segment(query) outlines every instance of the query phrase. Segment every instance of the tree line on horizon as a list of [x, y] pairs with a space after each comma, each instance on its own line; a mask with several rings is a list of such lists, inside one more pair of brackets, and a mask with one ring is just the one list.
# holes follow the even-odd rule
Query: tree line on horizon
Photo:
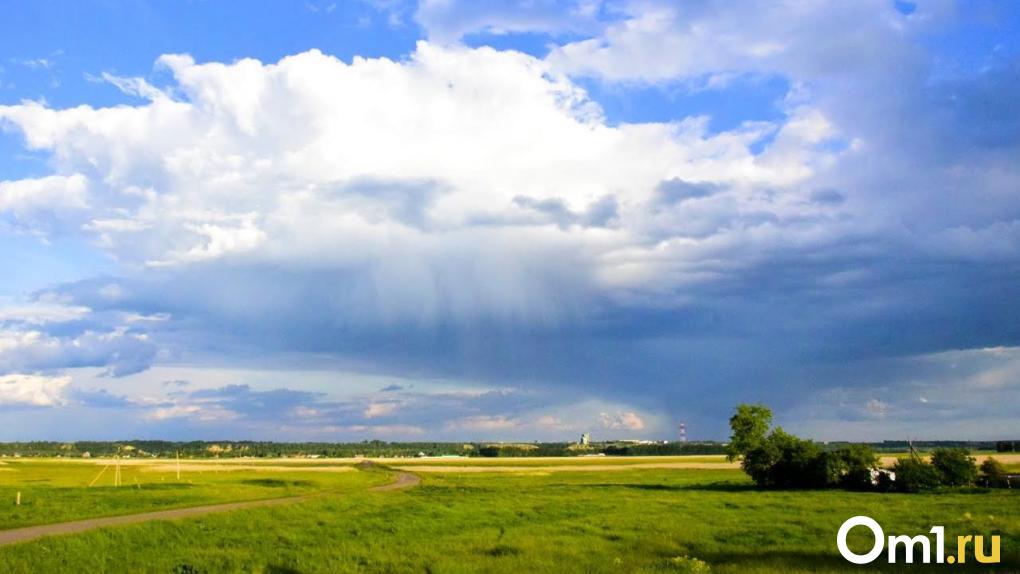
[[[645, 444], [617, 441], [595, 442], [587, 448], [568, 442], [503, 443], [479, 442], [409, 442], [370, 440], [354, 442], [202, 441], [129, 440], [125, 441], [77, 441], [73, 442], [43, 441], [0, 442], [0, 456], [53, 457], [80, 457], [87, 453], [94, 457], [128, 456], [203, 458], [316, 456], [323, 457], [409, 457], [423, 453], [430, 456], [454, 455], [488, 457], [512, 457], [535, 456], [561, 457], [586, 455], [631, 456], [719, 455], [728, 453], [726, 443], [714, 441], [673, 442]], [[1020, 441], [920, 441], [913, 444], [920, 450], [943, 448], [963, 448], [1009, 452], [1020, 449]], [[884, 441], [876, 443], [849, 443], [843, 442], [816, 443], [821, 450], [831, 451], [858, 444], [865, 444], [877, 452], [900, 452], [907, 449], [907, 441]]]
[[528, 456], [565, 457], [598, 454], [621, 456], [684, 455], [724, 455], [724, 444], [717, 442], [705, 442], [638, 444], [614, 441], [594, 444], [587, 447], [567, 442], [505, 443], [473, 442], [391, 442], [375, 440], [348, 443], [248, 441], [182, 441], [132, 440], [128, 441], [78, 441], [74, 442], [36, 441], [0, 443], [0, 456], [47, 457], [81, 457], [87, 454], [93, 457], [139, 457], [226, 458], [249, 457], [257, 458], [298, 457], [346, 458], [359, 456], [372, 457], [411, 457], [423, 454], [430, 456], [521, 457]]

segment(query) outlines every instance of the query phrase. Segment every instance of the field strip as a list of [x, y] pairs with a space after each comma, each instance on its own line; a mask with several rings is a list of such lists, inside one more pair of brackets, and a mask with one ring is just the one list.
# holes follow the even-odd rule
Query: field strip
[[182, 469], [190, 468], [211, 468], [245, 470], [312, 471], [319, 469], [333, 471], [354, 470], [355, 464], [367, 459], [316, 459], [308, 461], [297, 459], [280, 459], [276, 458], [266, 459], [182, 459], [178, 461], [171, 458], [103, 458], [77, 459], [33, 459], [39, 462], [75, 463], [96, 465], [119, 464], [123, 467], [138, 466], [155, 469], [175, 469], [179, 464]]
[[740, 469], [739, 462], [727, 463], [670, 462], [666, 463], [611, 464], [555, 465], [529, 466], [500, 466], [492, 465], [478, 466], [456, 465], [424, 465], [394, 466], [394, 469], [418, 472], [434, 473], [502, 473], [539, 472], [582, 472], [605, 471], [621, 471], [645, 469]]
[[[527, 456], [517, 457], [421, 457], [402, 459], [390, 459], [385, 461], [388, 464], [398, 464], [402, 466], [423, 465], [511, 466], [586, 466], [612, 465], [619, 466], [630, 466], [651, 463], [661, 464], [666, 463], [694, 463], [711, 464], [726, 463], [726, 455], [665, 455], [663, 456], [595, 456], [531, 457]], [[381, 463], [385, 460], [377, 459]]]
[[[1016, 464], [1020, 463], [1020, 454], [1012, 453], [995, 453], [993, 454], [975, 454], [971, 455], [976, 459], [977, 464], [980, 464], [989, 458], [993, 458], [1003, 464]], [[879, 461], [883, 467], [891, 467], [898, 459], [909, 458], [909, 454], [905, 454], [893, 456], [886, 455], [880, 456]], [[922, 453], [921, 457], [926, 460], [930, 458], [930, 453]]]
[[[532, 465], [536, 466], [583, 465], [632, 465], [648, 463], [682, 462], [693, 463], [725, 463], [725, 455], [645, 455], [641, 456], [618, 456], [538, 457], [530, 456], [505, 458], [432, 456], [418, 457], [356, 457], [284, 458], [276, 457], [258, 458], [248, 457], [226, 458], [180, 458], [182, 470], [188, 465], [215, 466], [221, 468], [240, 468], [251, 470], [259, 468], [290, 469], [306, 469], [345, 466], [353, 467], [366, 462], [388, 465], [393, 464], [408, 465], [449, 465], [464, 464], [470, 466], [495, 465]], [[89, 459], [75, 458], [48, 458], [32, 459], [41, 462], [52, 462], [103, 465], [119, 462], [122, 466], [176, 467], [177, 461], [172, 458], [130, 458], [94, 457]]]
[[[205, 464], [199, 463], [180, 464], [180, 470], [191, 472], [214, 471], [224, 471], [287, 472], [351, 472], [355, 470], [353, 465], [309, 466], [250, 465], [221, 465], [214, 463]], [[140, 472], [155, 473], [174, 473], [178, 467], [172, 464], [141, 465]]]
[[4, 530], [0, 530], [0, 546], [33, 540], [47, 536], [72, 534], [105, 527], [128, 525], [151, 521], [185, 518], [214, 513], [260, 507], [278, 506], [303, 501], [316, 495], [312, 494], [292, 497], [226, 503], [116, 516], [88, 519]]
[[[420, 463], [396, 465], [391, 468], [399, 470], [428, 473], [515, 473], [562, 472], [619, 471], [646, 469], [692, 469], [708, 470], [740, 469], [740, 462], [726, 462], [722, 460], [718, 462], [647, 462], [627, 464], [612, 464], [578, 463], [535, 465], [514, 465], [509, 459], [496, 459], [503, 463], [473, 464], [436, 464]], [[980, 455], [974, 456], [979, 463], [991, 456], [1005, 464], [1020, 463], [1020, 455], [1010, 454]], [[880, 464], [885, 467], [890, 467], [900, 458], [905, 456], [880, 456]]]

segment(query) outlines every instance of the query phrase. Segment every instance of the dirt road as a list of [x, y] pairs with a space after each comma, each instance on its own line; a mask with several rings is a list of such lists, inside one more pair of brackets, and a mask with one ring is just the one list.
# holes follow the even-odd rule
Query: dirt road
[[414, 487], [420, 483], [420, 479], [417, 475], [401, 471], [397, 471], [395, 482], [371, 488], [370, 490], [376, 492], [399, 490]]

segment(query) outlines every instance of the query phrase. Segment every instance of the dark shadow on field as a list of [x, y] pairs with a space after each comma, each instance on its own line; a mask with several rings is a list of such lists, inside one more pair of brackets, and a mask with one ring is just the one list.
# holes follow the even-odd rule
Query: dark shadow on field
[[266, 574], [303, 574], [299, 570], [292, 568], [288, 566], [280, 565], [268, 565], [266, 570]]
[[715, 483], [693, 484], [680, 486], [677, 490], [698, 491], [729, 492], [741, 492], [762, 491], [756, 485], [748, 483], [716, 482]]
[[679, 492], [686, 491], [742, 492], [759, 491], [753, 484], [744, 484], [720, 482], [717, 483], [673, 485], [648, 483], [599, 483], [567, 484], [547, 485], [552, 486], [579, 488], [618, 488], [653, 491]]
[[[141, 485], [141, 488], [145, 490], [173, 490], [190, 489], [195, 487], [195, 485], [187, 483], [175, 483], [145, 483]], [[111, 488], [120, 488], [118, 487], [108, 487]]]
[[310, 486], [314, 483], [310, 481], [300, 480], [287, 480], [263, 478], [264, 479], [251, 479], [239, 481], [241, 484], [274, 488], [279, 488], [291, 486]]

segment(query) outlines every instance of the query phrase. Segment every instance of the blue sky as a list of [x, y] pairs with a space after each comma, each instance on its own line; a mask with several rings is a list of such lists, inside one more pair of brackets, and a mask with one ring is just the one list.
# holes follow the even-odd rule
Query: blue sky
[[305, 440], [567, 440], [587, 431], [597, 438], [673, 438], [682, 420], [692, 438], [724, 439], [729, 411], [739, 402], [766, 401], [786, 428], [818, 439], [1001, 438], [1017, 434], [1020, 353], [1020, 9], [1011, 2], [756, 2], [368, 0], [317, 2], [85, 2], [9, 3], [0, 26], [0, 292], [0, 440], [134, 437]]

